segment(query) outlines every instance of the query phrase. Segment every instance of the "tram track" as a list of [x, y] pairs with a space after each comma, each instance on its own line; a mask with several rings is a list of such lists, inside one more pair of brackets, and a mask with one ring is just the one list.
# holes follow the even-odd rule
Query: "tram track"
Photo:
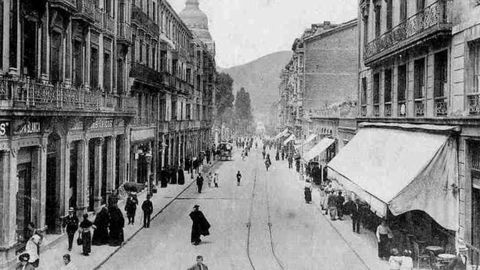
[[[257, 162], [254, 171], [254, 183], [253, 183], [251, 199], [250, 203], [249, 216], [247, 224], [247, 236], [246, 251], [249, 262], [252, 269], [255, 270], [257, 269], [254, 262], [252, 258], [251, 249], [252, 222], [253, 211], [255, 202], [257, 187], [257, 181], [258, 181], [257, 177], [259, 168], [258, 169], [258, 164]], [[272, 224], [271, 219], [269, 199], [268, 188], [268, 183], [267, 179], [264, 179], [265, 187], [265, 200], [267, 224], [269, 237], [269, 241], [270, 251], [273, 258], [276, 263], [280, 269], [284, 270], [285, 268], [283, 264], [277, 255], [275, 251], [275, 247], [272, 230]]]

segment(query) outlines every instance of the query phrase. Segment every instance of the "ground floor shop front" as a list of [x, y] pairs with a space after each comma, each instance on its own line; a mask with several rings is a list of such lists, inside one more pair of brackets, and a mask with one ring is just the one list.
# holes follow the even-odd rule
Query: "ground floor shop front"
[[15, 254], [22, 251], [25, 243], [33, 232], [33, 228], [48, 234], [57, 234], [61, 232], [62, 219], [67, 213], [69, 207], [75, 208], [79, 214], [88, 211], [94, 211], [107, 202], [109, 197], [125, 182], [129, 166], [127, 157], [129, 146], [128, 127], [123, 118], [97, 118], [93, 117], [83, 118], [57, 118], [37, 117], [39, 118], [5, 119], [0, 122], [6, 129], [0, 133], [0, 178], [2, 182], [0, 186], [1, 209], [0, 225], [2, 229], [0, 240], [0, 266], [4, 266], [15, 258]]

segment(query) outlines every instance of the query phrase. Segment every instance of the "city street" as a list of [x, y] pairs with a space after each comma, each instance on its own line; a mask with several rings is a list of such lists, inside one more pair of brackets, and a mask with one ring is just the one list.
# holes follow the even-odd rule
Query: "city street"
[[[198, 194], [194, 184], [151, 222], [151, 227], [141, 231], [103, 265], [100, 269], [186, 269], [194, 263], [196, 255], [203, 255], [205, 264], [211, 269], [362, 269], [369, 269], [330, 224], [314, 204], [305, 204], [302, 187], [294, 170], [289, 170], [286, 161], [274, 161], [270, 171], [266, 172], [259, 149], [251, 152], [244, 162], [236, 152], [233, 161], [223, 161], [218, 170], [220, 180], [218, 189], [209, 187], [205, 181], [204, 192]], [[191, 221], [188, 215], [194, 204], [198, 204], [212, 226], [210, 230], [211, 235], [203, 238], [200, 245], [194, 246], [190, 244]], [[238, 169], [243, 175], [240, 187], [236, 185], [235, 175]], [[268, 227], [271, 223], [271, 233]]]

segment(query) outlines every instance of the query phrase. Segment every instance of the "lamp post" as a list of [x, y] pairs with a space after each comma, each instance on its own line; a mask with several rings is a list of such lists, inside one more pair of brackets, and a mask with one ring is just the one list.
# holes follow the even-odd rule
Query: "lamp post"
[[152, 157], [152, 153], [150, 151], [145, 154], [145, 158], [147, 163], [147, 194], [151, 194], [151, 176], [150, 178], [151, 172], [151, 167]]

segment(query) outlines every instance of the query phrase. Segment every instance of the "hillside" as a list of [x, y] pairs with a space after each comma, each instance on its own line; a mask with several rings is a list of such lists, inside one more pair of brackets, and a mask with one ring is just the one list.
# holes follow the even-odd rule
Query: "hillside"
[[242, 87], [243, 87], [249, 92], [252, 102], [253, 114], [259, 119], [267, 115], [271, 104], [275, 101], [279, 99], [279, 92], [278, 88], [280, 81], [280, 72], [288, 62], [291, 56], [291, 51], [281, 51], [264, 56], [246, 64], [225, 69], [220, 69], [221, 72], [227, 73], [234, 79], [234, 93]]

